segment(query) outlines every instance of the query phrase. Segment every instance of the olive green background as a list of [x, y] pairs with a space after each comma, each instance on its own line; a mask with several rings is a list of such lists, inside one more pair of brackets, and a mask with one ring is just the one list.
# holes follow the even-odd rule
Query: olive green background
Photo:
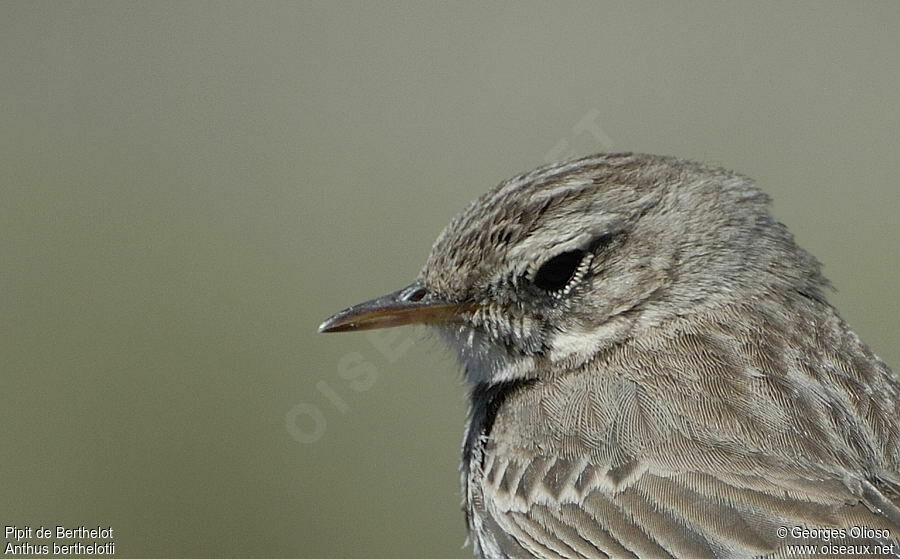
[[860, 334], [888, 363], [900, 368], [898, 283], [900, 174], [900, 6], [897, 2], [490, 4], [219, 2], [1, 2], [0, 11], [0, 525], [112, 525], [118, 557], [212, 557], [467, 558], [456, 467], [465, 411], [464, 389], [453, 358], [425, 333], [411, 328], [376, 334], [318, 335], [315, 328], [331, 312], [410, 282], [444, 224], [472, 198], [503, 179], [560, 155], [631, 149], [686, 157], [730, 167], [754, 177], [775, 197], [775, 212], [822, 262], [838, 290], [831, 299]]

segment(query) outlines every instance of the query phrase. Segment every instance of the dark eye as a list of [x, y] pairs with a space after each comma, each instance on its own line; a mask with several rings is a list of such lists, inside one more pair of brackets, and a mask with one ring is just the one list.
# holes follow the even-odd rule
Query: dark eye
[[586, 253], [580, 249], [562, 253], [552, 258], [543, 264], [537, 271], [534, 277], [533, 282], [536, 286], [543, 290], [550, 292], [556, 292], [564, 289], [575, 275]]

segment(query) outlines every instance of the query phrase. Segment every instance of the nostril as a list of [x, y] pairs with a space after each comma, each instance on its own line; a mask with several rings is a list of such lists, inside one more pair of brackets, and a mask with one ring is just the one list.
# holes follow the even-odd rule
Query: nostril
[[424, 298], [428, 291], [423, 287], [419, 286], [415, 286], [406, 291], [401, 297], [404, 301], [413, 302], [417, 302]]

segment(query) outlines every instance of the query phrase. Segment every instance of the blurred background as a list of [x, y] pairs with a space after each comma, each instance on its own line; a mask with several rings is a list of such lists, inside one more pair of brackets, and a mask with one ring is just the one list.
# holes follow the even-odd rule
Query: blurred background
[[456, 471], [465, 412], [464, 388], [453, 358], [425, 333], [411, 328], [367, 334], [317, 335], [317, 324], [345, 306], [404, 285], [414, 277], [441, 229], [468, 201], [502, 180], [553, 159], [612, 149], [671, 154], [725, 166], [754, 177], [775, 199], [775, 213], [823, 263], [838, 291], [830, 298], [858, 332], [896, 371], [900, 366], [898, 281], [900, 176], [900, 3], [627, 2], [584, 5], [321, 2], [30, 2], [0, 3], [0, 442], [0, 523], [21, 526], [111, 526], [120, 557], [207, 557], [468, 558]]

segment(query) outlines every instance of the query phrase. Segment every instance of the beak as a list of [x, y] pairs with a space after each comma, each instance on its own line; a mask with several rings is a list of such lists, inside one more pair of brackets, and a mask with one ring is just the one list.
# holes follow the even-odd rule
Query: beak
[[452, 322], [459, 320], [461, 312], [471, 305], [450, 303], [436, 297], [427, 290], [421, 282], [416, 282], [406, 287], [394, 292], [350, 307], [330, 317], [319, 326], [319, 333], [338, 332], [382, 328], [412, 324], [428, 324]]

